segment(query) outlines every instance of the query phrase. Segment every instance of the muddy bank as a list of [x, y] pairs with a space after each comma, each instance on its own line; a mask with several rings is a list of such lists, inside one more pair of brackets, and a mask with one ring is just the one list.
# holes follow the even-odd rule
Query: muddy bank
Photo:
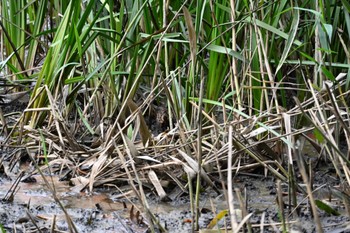
[[[95, 192], [91, 194], [84, 192], [76, 192], [72, 190], [67, 181], [60, 181], [57, 176], [48, 178], [53, 182], [56, 192], [60, 202], [66, 211], [69, 217], [66, 216], [59, 203], [55, 202], [51, 193], [45, 185], [41, 177], [37, 174], [34, 178], [37, 182], [25, 183], [21, 182], [16, 193], [11, 201], [2, 201], [0, 204], [0, 222], [7, 232], [14, 232], [15, 228], [19, 232], [42, 230], [44, 232], [48, 232], [54, 229], [57, 231], [69, 232], [72, 227], [68, 224], [71, 219], [78, 232], [147, 232], [147, 224], [137, 224], [128, 219], [130, 211], [130, 205], [123, 202], [114, 202], [108, 196], [108, 189], [103, 192]], [[10, 180], [3, 178], [0, 182], [2, 188], [0, 192], [1, 197], [5, 196], [11, 185]]]
[[[131, 192], [125, 199], [118, 190], [112, 187], [97, 189], [95, 193], [78, 192], [65, 181], [59, 181], [59, 177], [54, 176], [49, 179], [54, 185], [58, 198], [78, 232], [148, 232], [147, 220], [142, 211], [141, 206]], [[7, 232], [22, 232], [35, 231], [50, 232], [53, 228], [57, 232], [69, 232], [72, 228], [69, 224], [67, 218], [58, 203], [54, 201], [51, 193], [40, 176], [36, 175], [32, 177], [36, 182], [27, 183], [19, 182], [18, 190], [10, 201], [1, 201], [0, 206], [0, 222]], [[254, 230], [260, 232], [263, 221], [264, 225], [263, 232], [275, 232], [281, 230], [279, 213], [276, 202], [276, 184], [274, 180], [265, 178], [261, 176], [254, 176], [240, 175], [235, 181], [235, 186], [241, 189], [242, 193], [246, 192], [248, 212], [253, 213], [250, 222]], [[161, 202], [150, 193], [148, 202], [151, 210], [159, 220], [160, 224], [170, 232], [190, 232], [192, 217], [188, 195], [180, 196], [176, 201], [168, 202]], [[342, 201], [330, 196], [329, 189], [325, 186], [315, 193], [315, 197], [328, 203], [338, 210], [340, 216], [332, 216], [319, 209], [319, 213], [325, 232], [346, 232], [349, 221]], [[299, 211], [297, 219], [294, 214], [288, 217], [288, 200], [285, 200], [285, 215], [293, 229], [297, 232], [315, 232], [315, 227], [309, 206], [304, 195], [298, 194]], [[213, 212], [218, 213], [227, 207], [224, 195], [219, 195], [209, 190], [201, 195], [201, 217], [199, 223], [201, 229], [205, 229], [213, 218], [215, 216]], [[1, 177], [0, 182], [1, 186], [0, 197], [5, 197], [13, 182], [13, 178]], [[221, 227], [230, 226], [228, 218], [223, 218], [217, 225]], [[323, 182], [327, 181], [329, 185], [335, 185], [336, 181], [324, 175]], [[135, 217], [138, 210], [140, 210], [140, 216]], [[282, 184], [283, 189], [287, 190], [287, 186]], [[237, 201], [236, 208], [240, 208]]]

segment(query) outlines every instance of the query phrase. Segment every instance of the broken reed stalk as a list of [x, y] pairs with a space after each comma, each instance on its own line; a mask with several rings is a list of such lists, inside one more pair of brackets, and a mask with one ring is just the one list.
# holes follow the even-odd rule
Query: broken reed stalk
[[[235, 188], [235, 192], [240, 205], [240, 206], [242, 213], [242, 218], [246, 218], [244, 217], [248, 216], [247, 205], [247, 200], [246, 191], [246, 187], [244, 190], [244, 197], [243, 197], [240, 189], [239, 188]], [[248, 231], [248, 233], [252, 233], [253, 232], [252, 229], [251, 222], [250, 224], [249, 219], [247, 219], [247, 223], [245, 224]], [[243, 229], [244, 231], [244, 228]]]
[[[293, 206], [293, 208], [297, 207], [297, 184], [295, 178], [295, 174], [294, 167], [292, 164], [288, 164], [289, 175], [288, 196], [288, 203], [290, 207]], [[291, 208], [289, 208], [289, 214], [291, 214]], [[296, 213], [295, 216], [296, 216], [298, 212], [294, 212]]]
[[53, 215], [51, 226], [51, 231], [49, 232], [53, 233], [57, 232], [55, 231], [56, 223], [56, 215]]
[[199, 199], [201, 187], [202, 157], [202, 133], [203, 135], [202, 128], [202, 120], [203, 116], [202, 113], [203, 105], [202, 107], [203, 102], [204, 88], [204, 74], [201, 78], [200, 89], [199, 105], [198, 110], [197, 122], [198, 132], [197, 141], [198, 165], [197, 181], [196, 188], [196, 203], [195, 201], [196, 209], [196, 224], [195, 229], [199, 231], [199, 220], [200, 212]]
[[191, 215], [192, 220], [191, 223], [191, 229], [193, 233], [195, 229], [194, 221], [195, 223], [195, 206], [193, 198], [194, 191], [193, 193], [192, 179], [191, 174], [187, 173], [188, 182], [189, 190], [190, 203]]
[[312, 191], [311, 185], [307, 173], [304, 163], [303, 164], [302, 152], [298, 147], [297, 143], [294, 148], [294, 154], [295, 154], [297, 158], [297, 162], [299, 169], [300, 172], [302, 176], [304, 184], [306, 185], [307, 192], [309, 199], [309, 201], [314, 219], [314, 221], [316, 225], [316, 229], [318, 233], [323, 233], [323, 230], [321, 222], [317, 212], [317, 210], [313, 196]]
[[279, 211], [280, 219], [282, 223], [282, 230], [283, 232], [287, 232], [286, 223], [285, 215], [284, 210], [284, 203], [282, 191], [281, 182], [280, 180], [277, 180], [277, 200]]
[[[288, 159], [288, 188], [288, 202], [289, 206], [297, 206], [296, 186], [295, 175], [292, 156], [293, 143], [291, 145], [287, 144], [286, 152]], [[284, 129], [287, 136], [286, 137], [288, 141], [293, 142], [294, 136], [293, 138], [292, 133], [292, 128], [291, 117], [289, 113], [284, 112], [280, 115], [282, 115], [282, 119], [284, 124]], [[284, 214], [282, 211], [283, 217], [284, 220]]]
[[232, 172], [233, 154], [233, 150], [232, 152], [233, 146], [233, 139], [234, 141], [233, 134], [233, 126], [229, 124], [229, 128], [228, 133], [229, 133], [228, 137], [229, 143], [228, 141], [229, 146], [228, 159], [227, 183], [228, 199], [228, 203], [230, 215], [231, 225], [233, 230], [235, 231], [237, 228], [238, 227], [237, 220], [235, 213], [234, 203], [233, 188]]
[[[126, 172], [129, 179], [129, 183], [131, 186], [135, 194], [141, 202], [144, 209], [144, 212], [146, 212], [146, 216], [151, 232], [155, 232], [155, 227], [153, 226], [157, 225], [157, 226], [161, 232], [167, 232], [164, 228], [159, 222], [152, 212], [151, 212], [144, 192], [141, 180], [139, 179], [137, 168], [136, 170], [134, 159], [131, 152], [130, 153], [130, 149], [127, 144], [127, 139], [126, 139], [124, 134], [120, 134], [125, 144], [125, 147], [129, 149], [129, 150], [125, 150], [128, 155], [133, 172], [134, 172], [137, 183], [139, 185], [139, 189], [138, 191], [134, 182], [134, 178], [132, 177], [127, 165], [128, 164], [124, 156], [120, 150], [119, 149], [115, 141], [113, 141], [113, 144], [122, 162], [122, 166], [123, 166]], [[116, 125], [121, 132], [121, 128], [119, 124]]]
[[5, 117], [4, 116], [1, 106], [0, 109], [0, 122], [2, 125], [2, 127], [0, 131], [0, 135], [5, 135], [3, 136], [7, 137], [9, 133], [8, 128]]
[[37, 231], [37, 232], [42, 233], [42, 232], [40, 228], [36, 222], [35, 217], [30, 213], [28, 209], [27, 208], [26, 213], [28, 217], [31, 221], [32, 223], [35, 227]]
[[264, 225], [266, 212], [263, 212], [261, 216], [260, 224], [259, 228], [260, 226], [260, 232], [264, 232]]
[[[39, 166], [34, 159], [31, 154], [28, 153], [28, 154], [34, 165], [36, 169], [39, 173], [43, 179], [44, 182], [47, 187], [52, 195], [52, 196], [54, 200], [59, 206], [62, 210], [64, 214], [67, 221], [68, 227], [71, 233], [77, 233], [79, 232], [76, 227], [74, 223], [69, 215], [67, 211], [59, 199], [56, 193], [54, 186], [51, 186], [46, 177], [43, 173]], [[49, 166], [48, 167], [49, 169]]]
[[14, 196], [18, 190], [17, 187], [19, 184], [19, 183], [24, 175], [26, 173], [23, 171], [21, 171], [19, 175], [17, 177], [13, 184], [12, 184], [10, 188], [5, 195], [3, 199], [2, 197], [2, 201], [11, 202], [13, 202]]

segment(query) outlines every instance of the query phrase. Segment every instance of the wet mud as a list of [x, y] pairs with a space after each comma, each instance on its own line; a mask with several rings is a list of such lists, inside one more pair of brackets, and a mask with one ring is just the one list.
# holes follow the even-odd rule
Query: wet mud
[[[10, 200], [0, 202], [0, 222], [6, 232], [39, 232], [38, 228], [43, 232], [70, 232], [73, 228], [69, 225], [70, 219], [78, 232], [149, 232], [147, 218], [142, 211], [140, 203], [131, 195], [127, 198], [121, 197], [117, 189], [109, 187], [97, 189], [94, 193], [78, 192], [65, 181], [59, 181], [58, 176], [46, 177], [54, 187], [60, 203], [57, 203], [40, 175], [36, 175], [32, 177], [37, 182], [25, 183], [20, 181], [17, 191]], [[276, 180], [258, 176], [241, 175], [235, 179], [235, 187], [239, 188], [242, 194], [246, 195], [246, 206], [249, 213], [253, 213], [249, 220], [254, 232], [274, 232], [282, 230], [281, 225], [280, 211], [276, 202]], [[148, 202], [151, 212], [155, 214], [162, 226], [169, 232], [190, 232], [192, 225], [192, 215], [188, 195], [180, 196], [177, 200], [169, 202], [159, 201], [154, 195], [148, 194]], [[325, 232], [349, 232], [349, 218], [343, 201], [331, 196], [329, 188], [335, 186], [336, 182], [331, 175], [324, 175], [318, 182], [323, 184], [315, 194], [315, 198], [325, 201], [339, 212], [340, 216], [334, 216], [321, 210], [318, 211]], [[297, 198], [299, 205], [297, 217], [288, 206], [288, 198], [284, 200], [284, 214], [294, 232], [315, 232], [315, 226], [308, 201], [304, 194], [298, 193]], [[217, 213], [228, 208], [223, 194], [216, 194], [213, 190], [208, 190], [201, 195], [201, 216], [199, 220], [200, 229], [205, 229]], [[1, 198], [5, 197], [13, 182], [14, 178], [2, 177], [0, 181], [1, 188], [0, 193]], [[217, 223], [217, 227], [229, 227], [230, 223], [228, 217], [222, 219]], [[287, 184], [282, 184], [283, 192], [288, 192]], [[235, 208], [240, 209], [239, 202], [235, 199]], [[135, 219], [135, 213], [139, 210], [141, 214]], [[60, 205], [61, 203], [69, 217], [66, 216]], [[288, 216], [291, 211], [292, 215]]]

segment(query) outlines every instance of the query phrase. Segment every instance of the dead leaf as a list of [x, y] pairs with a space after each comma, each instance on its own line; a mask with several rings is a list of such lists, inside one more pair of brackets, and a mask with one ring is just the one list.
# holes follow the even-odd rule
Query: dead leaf
[[159, 180], [157, 175], [153, 170], [149, 170], [148, 175], [149, 178], [151, 182], [155, 188], [157, 193], [161, 200], [163, 200], [167, 195], [162, 186]]
[[183, 7], [184, 16], [188, 31], [189, 37], [190, 49], [192, 62], [195, 63], [196, 55], [196, 35], [195, 30], [193, 24], [192, 18], [190, 13], [186, 7]]

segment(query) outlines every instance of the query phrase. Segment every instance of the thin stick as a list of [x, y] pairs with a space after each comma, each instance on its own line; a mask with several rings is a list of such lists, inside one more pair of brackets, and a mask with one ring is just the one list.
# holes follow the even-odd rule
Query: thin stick
[[201, 179], [202, 161], [202, 110], [202, 106], [204, 91], [203, 92], [204, 86], [204, 74], [202, 74], [200, 88], [199, 106], [197, 107], [199, 108], [198, 113], [198, 117], [197, 121], [198, 125], [197, 149], [198, 157], [198, 172], [197, 176], [196, 193], [196, 198], [195, 202], [196, 208], [196, 230], [199, 230], [199, 217], [200, 213], [199, 200], [201, 183]]
[[233, 183], [232, 176], [232, 158], [233, 152], [232, 150], [233, 146], [233, 142], [232, 144], [233, 138], [232, 136], [233, 132], [233, 128], [231, 124], [229, 127], [229, 144], [228, 163], [227, 183], [228, 198], [228, 202], [230, 213], [230, 217], [231, 221], [232, 229], [236, 230], [238, 225], [237, 223], [234, 206], [233, 187], [232, 181]]

